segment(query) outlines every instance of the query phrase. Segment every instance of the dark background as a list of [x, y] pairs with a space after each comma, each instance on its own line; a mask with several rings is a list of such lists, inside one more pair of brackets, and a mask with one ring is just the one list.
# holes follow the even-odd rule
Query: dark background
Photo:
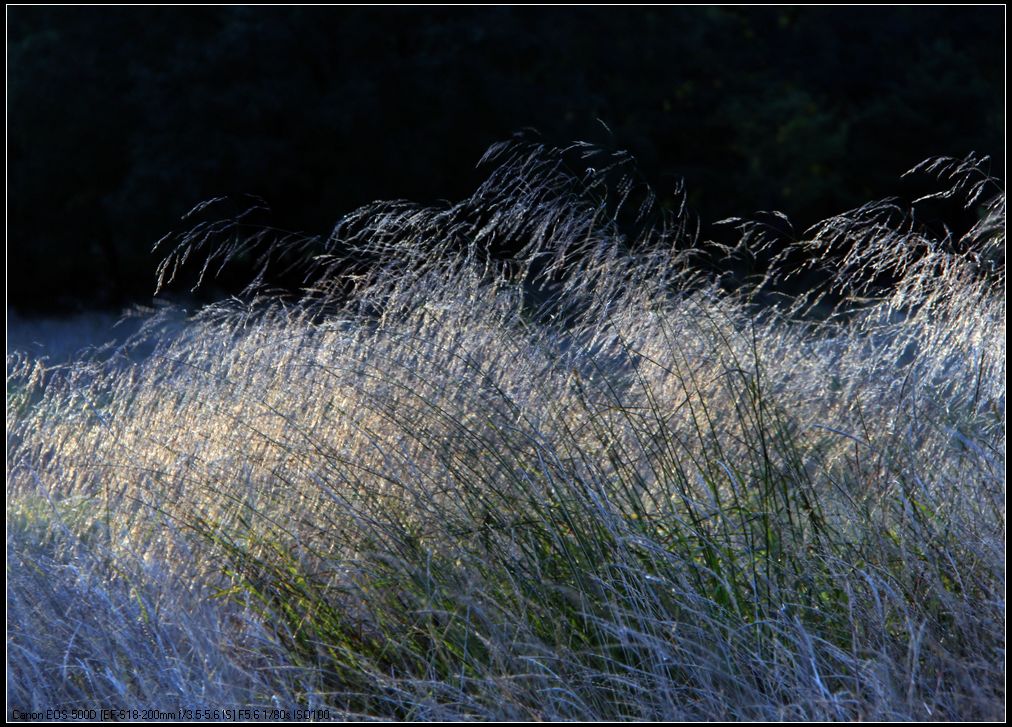
[[269, 202], [274, 226], [325, 234], [343, 213], [376, 198], [406, 198], [421, 202], [463, 197], [481, 180], [475, 164], [489, 145], [531, 126], [553, 145], [582, 139], [633, 152], [646, 176], [662, 194], [683, 177], [706, 236], [722, 234], [704, 223], [765, 209], [783, 210], [800, 228], [871, 199], [923, 191], [898, 176], [928, 156], [991, 154], [993, 174], [1004, 175], [1004, 7], [967, 8], [210, 8], [8, 8], [8, 305], [23, 312], [63, 312], [149, 300], [155, 285], [154, 241], [181, 226], [180, 216], [201, 200], [221, 194], [254, 193]]

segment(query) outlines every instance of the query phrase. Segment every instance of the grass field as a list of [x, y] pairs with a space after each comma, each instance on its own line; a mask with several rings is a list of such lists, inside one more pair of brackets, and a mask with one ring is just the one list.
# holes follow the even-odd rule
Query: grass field
[[[726, 259], [765, 261], [734, 290], [703, 273], [685, 213], [660, 211], [637, 186], [607, 186], [594, 175], [626, 170], [622, 157], [577, 175], [552, 150], [501, 147], [491, 154], [495, 170], [473, 197], [453, 206], [374, 205], [343, 218], [328, 243], [335, 256], [311, 260], [309, 291], [299, 300], [264, 293], [207, 307], [161, 338], [157, 316], [139, 335], [150, 354], [91, 356], [55, 365], [21, 353], [7, 355], [7, 709], [304, 708], [332, 718], [463, 719], [1001, 720], [1005, 713], [1005, 411], [1004, 192], [970, 163], [936, 162], [923, 170], [982, 211], [980, 224], [962, 240], [933, 239], [888, 204], [871, 204], [806, 231], [786, 252], [764, 248], [763, 225], [741, 222], [742, 242]], [[202, 227], [169, 252], [166, 277], [180, 256], [205, 252], [215, 263], [248, 250], [215, 246]], [[773, 306], [786, 278], [803, 274], [818, 284]], [[266, 253], [272, 265], [298, 255], [299, 244], [290, 240]], [[486, 253], [507, 240], [521, 250], [504, 263]]]

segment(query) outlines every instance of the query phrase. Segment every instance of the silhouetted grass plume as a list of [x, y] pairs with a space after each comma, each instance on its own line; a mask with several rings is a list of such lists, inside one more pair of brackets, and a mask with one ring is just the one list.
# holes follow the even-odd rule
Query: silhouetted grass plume
[[[169, 241], [164, 280], [189, 256], [209, 260], [208, 273], [238, 255], [258, 255], [265, 268], [296, 266], [307, 283], [299, 296], [265, 290], [259, 277], [245, 296], [206, 307], [164, 336], [157, 316], [125, 347], [57, 366], [19, 354], [7, 355], [8, 704], [23, 710], [57, 706], [277, 705], [331, 710], [331, 716], [409, 719], [988, 720], [1004, 718], [1005, 424], [1004, 189], [973, 160], [933, 160], [918, 170], [980, 210], [981, 223], [963, 239], [936, 238], [896, 205], [875, 202], [800, 233], [789, 247], [767, 247], [771, 219], [739, 220], [741, 244], [724, 250], [701, 243], [684, 204], [658, 204], [627, 156], [580, 145], [561, 151], [514, 141], [490, 150], [488, 179], [469, 199], [439, 207], [377, 202], [343, 217], [327, 240], [311, 240], [248, 227], [241, 213]], [[758, 261], [733, 287], [708, 270], [750, 262]], [[783, 281], [801, 275], [814, 282], [803, 295], [782, 296]], [[138, 361], [126, 355], [143, 340], [155, 351]]]

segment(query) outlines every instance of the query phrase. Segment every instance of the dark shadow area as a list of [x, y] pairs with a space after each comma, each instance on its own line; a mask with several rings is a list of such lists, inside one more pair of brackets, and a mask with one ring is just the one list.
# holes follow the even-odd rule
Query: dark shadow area
[[[409, 199], [423, 204], [466, 197], [483, 178], [475, 163], [490, 144], [533, 126], [550, 146], [581, 139], [630, 152], [664, 204], [682, 179], [706, 237], [730, 242], [735, 231], [710, 225], [720, 218], [772, 209], [785, 211], [797, 230], [873, 199], [898, 194], [912, 199], [927, 191], [922, 180], [899, 180], [902, 173], [930, 155], [990, 154], [995, 176], [1004, 170], [1004, 8], [640, 8], [636, 9], [430, 8], [70, 8], [14, 7], [8, 9], [8, 305], [25, 312], [62, 312], [149, 300], [155, 285], [155, 240], [186, 225], [179, 218], [197, 202], [222, 195], [255, 195], [267, 203], [256, 223], [323, 236], [345, 212], [376, 199]], [[976, 221], [973, 213], [941, 206], [925, 209], [922, 224], [951, 227], [956, 237]], [[251, 273], [240, 269], [216, 281], [209, 295], [233, 292]]]

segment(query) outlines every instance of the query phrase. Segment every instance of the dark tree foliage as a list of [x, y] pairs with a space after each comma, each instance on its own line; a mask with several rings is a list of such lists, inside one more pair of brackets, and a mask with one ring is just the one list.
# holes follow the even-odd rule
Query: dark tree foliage
[[13, 7], [8, 9], [8, 303], [26, 310], [113, 305], [150, 296], [154, 284], [153, 241], [181, 225], [179, 217], [197, 202], [220, 195], [258, 194], [272, 209], [263, 219], [276, 227], [325, 234], [343, 212], [378, 198], [407, 198], [422, 202], [463, 197], [481, 180], [474, 163], [490, 144], [533, 126], [552, 144], [584, 139], [632, 152], [661, 196], [684, 177], [691, 205], [705, 222], [762, 209], [783, 209], [799, 228], [882, 195], [921, 190], [900, 188], [899, 175], [930, 155], [989, 154], [997, 175], [1004, 166], [1003, 8], [387, 8], [81, 8]]

